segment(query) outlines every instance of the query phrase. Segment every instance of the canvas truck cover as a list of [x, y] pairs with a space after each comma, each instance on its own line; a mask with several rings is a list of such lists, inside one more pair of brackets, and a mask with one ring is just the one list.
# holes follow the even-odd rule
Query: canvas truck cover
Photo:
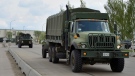
[[[46, 30], [46, 39], [49, 40], [53, 41], [62, 40], [62, 37], [64, 30], [66, 19], [66, 11], [61, 12], [59, 13], [48, 17], [47, 20], [46, 25], [47, 23]], [[107, 14], [103, 13], [105, 14], [100, 13], [100, 11], [87, 8], [77, 8], [73, 9], [70, 9], [70, 14], [69, 12], [70, 16], [69, 14], [69, 19], [72, 21], [76, 19], [83, 19], [94, 18], [94, 16], [97, 20], [98, 18], [99, 17], [101, 17], [99, 19], [101, 19], [103, 17], [107, 17]], [[97, 14], [98, 16], [96, 16]]]

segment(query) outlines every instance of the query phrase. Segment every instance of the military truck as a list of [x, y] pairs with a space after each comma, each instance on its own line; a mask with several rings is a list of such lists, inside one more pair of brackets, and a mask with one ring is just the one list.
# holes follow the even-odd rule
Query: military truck
[[[109, 18], [107, 13], [102, 13], [98, 10], [91, 9], [87, 8], [80, 8], [68, 9], [68, 6], [65, 7], [67, 7], [66, 11], [61, 12], [57, 14], [50, 16], [47, 18], [46, 27], [46, 41], [42, 46], [42, 54], [43, 58], [46, 58], [46, 51], [48, 51], [49, 57], [49, 61], [54, 63], [58, 63], [59, 61], [59, 59], [66, 59], [67, 63], [70, 64], [71, 68], [73, 72], [78, 72], [82, 71], [82, 68], [83, 64], [88, 64], [93, 65], [96, 63], [105, 63], [110, 64], [110, 66], [113, 72], [122, 72], [124, 68], [124, 58], [128, 58], [129, 57], [129, 53], [127, 52], [122, 52], [121, 49], [119, 49], [117, 42], [117, 37], [116, 39], [117, 33], [112, 33], [110, 32], [108, 22]], [[114, 28], [115, 32], [117, 31], [117, 26], [115, 23]]]
[[16, 36], [15, 40], [15, 44], [18, 45], [19, 37], [20, 36]]
[[17, 43], [18, 43], [18, 48], [21, 48], [23, 46], [29, 46], [29, 48], [33, 48], [33, 44], [31, 35], [30, 34], [20, 33], [18, 37], [18, 39], [19, 39]]

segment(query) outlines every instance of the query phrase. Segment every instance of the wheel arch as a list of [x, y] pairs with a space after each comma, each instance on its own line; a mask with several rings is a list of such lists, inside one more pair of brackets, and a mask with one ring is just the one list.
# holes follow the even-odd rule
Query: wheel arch
[[70, 50], [70, 55], [72, 51], [76, 49], [78, 49], [77, 43], [73, 42], [71, 45]]
[[49, 46], [49, 42], [47, 41], [45, 41], [42, 45], [42, 49], [48, 50]]

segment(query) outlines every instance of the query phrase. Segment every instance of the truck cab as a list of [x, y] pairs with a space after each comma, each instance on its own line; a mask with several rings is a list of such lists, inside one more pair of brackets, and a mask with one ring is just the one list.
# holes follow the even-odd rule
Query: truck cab
[[29, 48], [32, 48], [33, 46], [32, 38], [30, 34], [28, 34], [20, 33], [18, 37], [18, 48], [21, 48], [23, 46], [29, 46]]

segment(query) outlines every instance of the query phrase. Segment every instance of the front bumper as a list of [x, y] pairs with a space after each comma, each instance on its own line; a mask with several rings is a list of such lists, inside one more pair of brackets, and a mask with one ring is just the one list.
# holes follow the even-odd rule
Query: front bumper
[[21, 45], [28, 45], [33, 44], [32, 41], [28, 40], [23, 40], [22, 42], [21, 40]]
[[129, 52], [113, 51], [91, 51], [81, 50], [81, 57], [95, 58], [129, 58]]

